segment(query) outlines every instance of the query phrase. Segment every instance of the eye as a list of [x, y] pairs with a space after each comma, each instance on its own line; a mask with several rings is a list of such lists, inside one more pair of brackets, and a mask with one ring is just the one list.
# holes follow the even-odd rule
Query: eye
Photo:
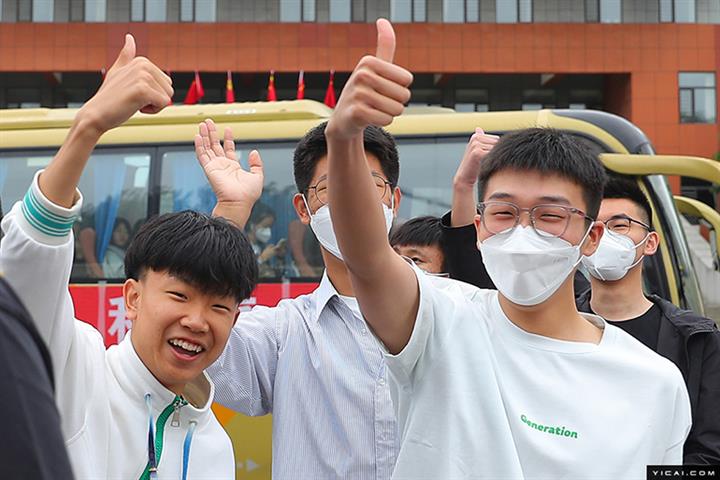
[[213, 307], [211, 308], [222, 311], [224, 313], [231, 313], [232, 311], [230, 308], [224, 305], [219, 304], [215, 304], [211, 306]]
[[410, 258], [414, 263], [418, 264], [422, 264], [426, 263], [424, 259], [416, 256], [414, 256]]
[[187, 300], [187, 296], [179, 292], [175, 291], [169, 291], [165, 292], [167, 293], [173, 297], [180, 300]]

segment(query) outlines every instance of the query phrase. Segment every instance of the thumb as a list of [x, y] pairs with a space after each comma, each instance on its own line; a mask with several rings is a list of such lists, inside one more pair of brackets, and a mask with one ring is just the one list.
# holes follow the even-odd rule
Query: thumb
[[376, 57], [382, 60], [392, 63], [395, 54], [396, 42], [394, 30], [390, 22], [383, 18], [381, 18], [376, 21], [377, 33], [377, 40]]
[[248, 163], [250, 172], [254, 174], [258, 174], [262, 176], [264, 175], [263, 170], [263, 163], [260, 155], [257, 150], [252, 150], [248, 157]]
[[121, 67], [127, 64], [135, 58], [136, 52], [136, 46], [134, 38], [131, 34], [126, 34], [125, 39], [125, 43], [117, 58], [112, 66], [108, 72], [108, 73], [114, 69]]

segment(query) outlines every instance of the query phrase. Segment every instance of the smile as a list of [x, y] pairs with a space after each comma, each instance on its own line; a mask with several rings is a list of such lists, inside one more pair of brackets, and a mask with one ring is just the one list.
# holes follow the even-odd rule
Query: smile
[[196, 355], [202, 352], [205, 349], [200, 345], [189, 342], [185, 340], [177, 339], [172, 339], [167, 342], [181, 353], [189, 355]]

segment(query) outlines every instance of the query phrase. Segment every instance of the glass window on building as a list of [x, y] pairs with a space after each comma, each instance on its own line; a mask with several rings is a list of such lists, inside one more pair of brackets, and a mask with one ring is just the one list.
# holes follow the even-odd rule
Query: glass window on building
[[[398, 23], [417, 22], [425, 22], [427, 18], [427, 0], [390, 0], [390, 11], [391, 21]], [[444, 0], [444, 3], [448, 0]]]
[[84, 14], [86, 22], [106, 22], [106, 9], [107, 7], [106, 0], [85, 0], [85, 7]]
[[32, 0], [32, 22], [53, 22], [54, 6], [54, 0]]
[[717, 118], [716, 111], [716, 81], [714, 73], [698, 72], [684, 72], [679, 74], [679, 89], [680, 119], [681, 123], [715, 123]]
[[621, 23], [622, 19], [622, 0], [600, 0], [600, 4], [599, 13], [601, 23]]
[[180, 22], [190, 22], [194, 21], [194, 7], [193, 9], [194, 0], [180, 0]]
[[145, 10], [145, 22], [165, 22], [167, 19], [167, 0], [150, 0], [146, 1]]
[[301, 16], [302, 0], [280, 0], [280, 22], [300, 22]]
[[145, 0], [131, 0], [131, 22], [140, 22], [144, 21], [145, 17], [145, 13], [144, 8], [145, 4]]
[[660, 22], [696, 23], [696, 0], [660, 0]]
[[329, 4], [330, 10], [329, 18], [330, 22], [337, 23], [343, 23], [351, 21], [351, 0], [330, 0]]
[[599, 21], [599, 4], [598, 0], [585, 0], [585, 21], [591, 23]]
[[316, 22], [316, 0], [302, 0], [302, 22]]
[[530, 22], [532, 21], [532, 0], [496, 0], [496, 19], [497, 23], [507, 23]]
[[195, 0], [195, 22], [216, 22], [217, 10], [217, 4], [216, 0]]

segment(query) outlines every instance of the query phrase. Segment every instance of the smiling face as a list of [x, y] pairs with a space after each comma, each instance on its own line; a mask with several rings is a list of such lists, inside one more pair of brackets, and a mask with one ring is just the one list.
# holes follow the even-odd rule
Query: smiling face
[[238, 302], [231, 296], [221, 296], [203, 293], [191, 285], [166, 272], [147, 270], [139, 280], [128, 279], [123, 287], [128, 318], [133, 322], [132, 335], [132, 344], [141, 360], [160, 383], [177, 394], [182, 394], [186, 384], [197, 377], [221, 355], [237, 316]]

